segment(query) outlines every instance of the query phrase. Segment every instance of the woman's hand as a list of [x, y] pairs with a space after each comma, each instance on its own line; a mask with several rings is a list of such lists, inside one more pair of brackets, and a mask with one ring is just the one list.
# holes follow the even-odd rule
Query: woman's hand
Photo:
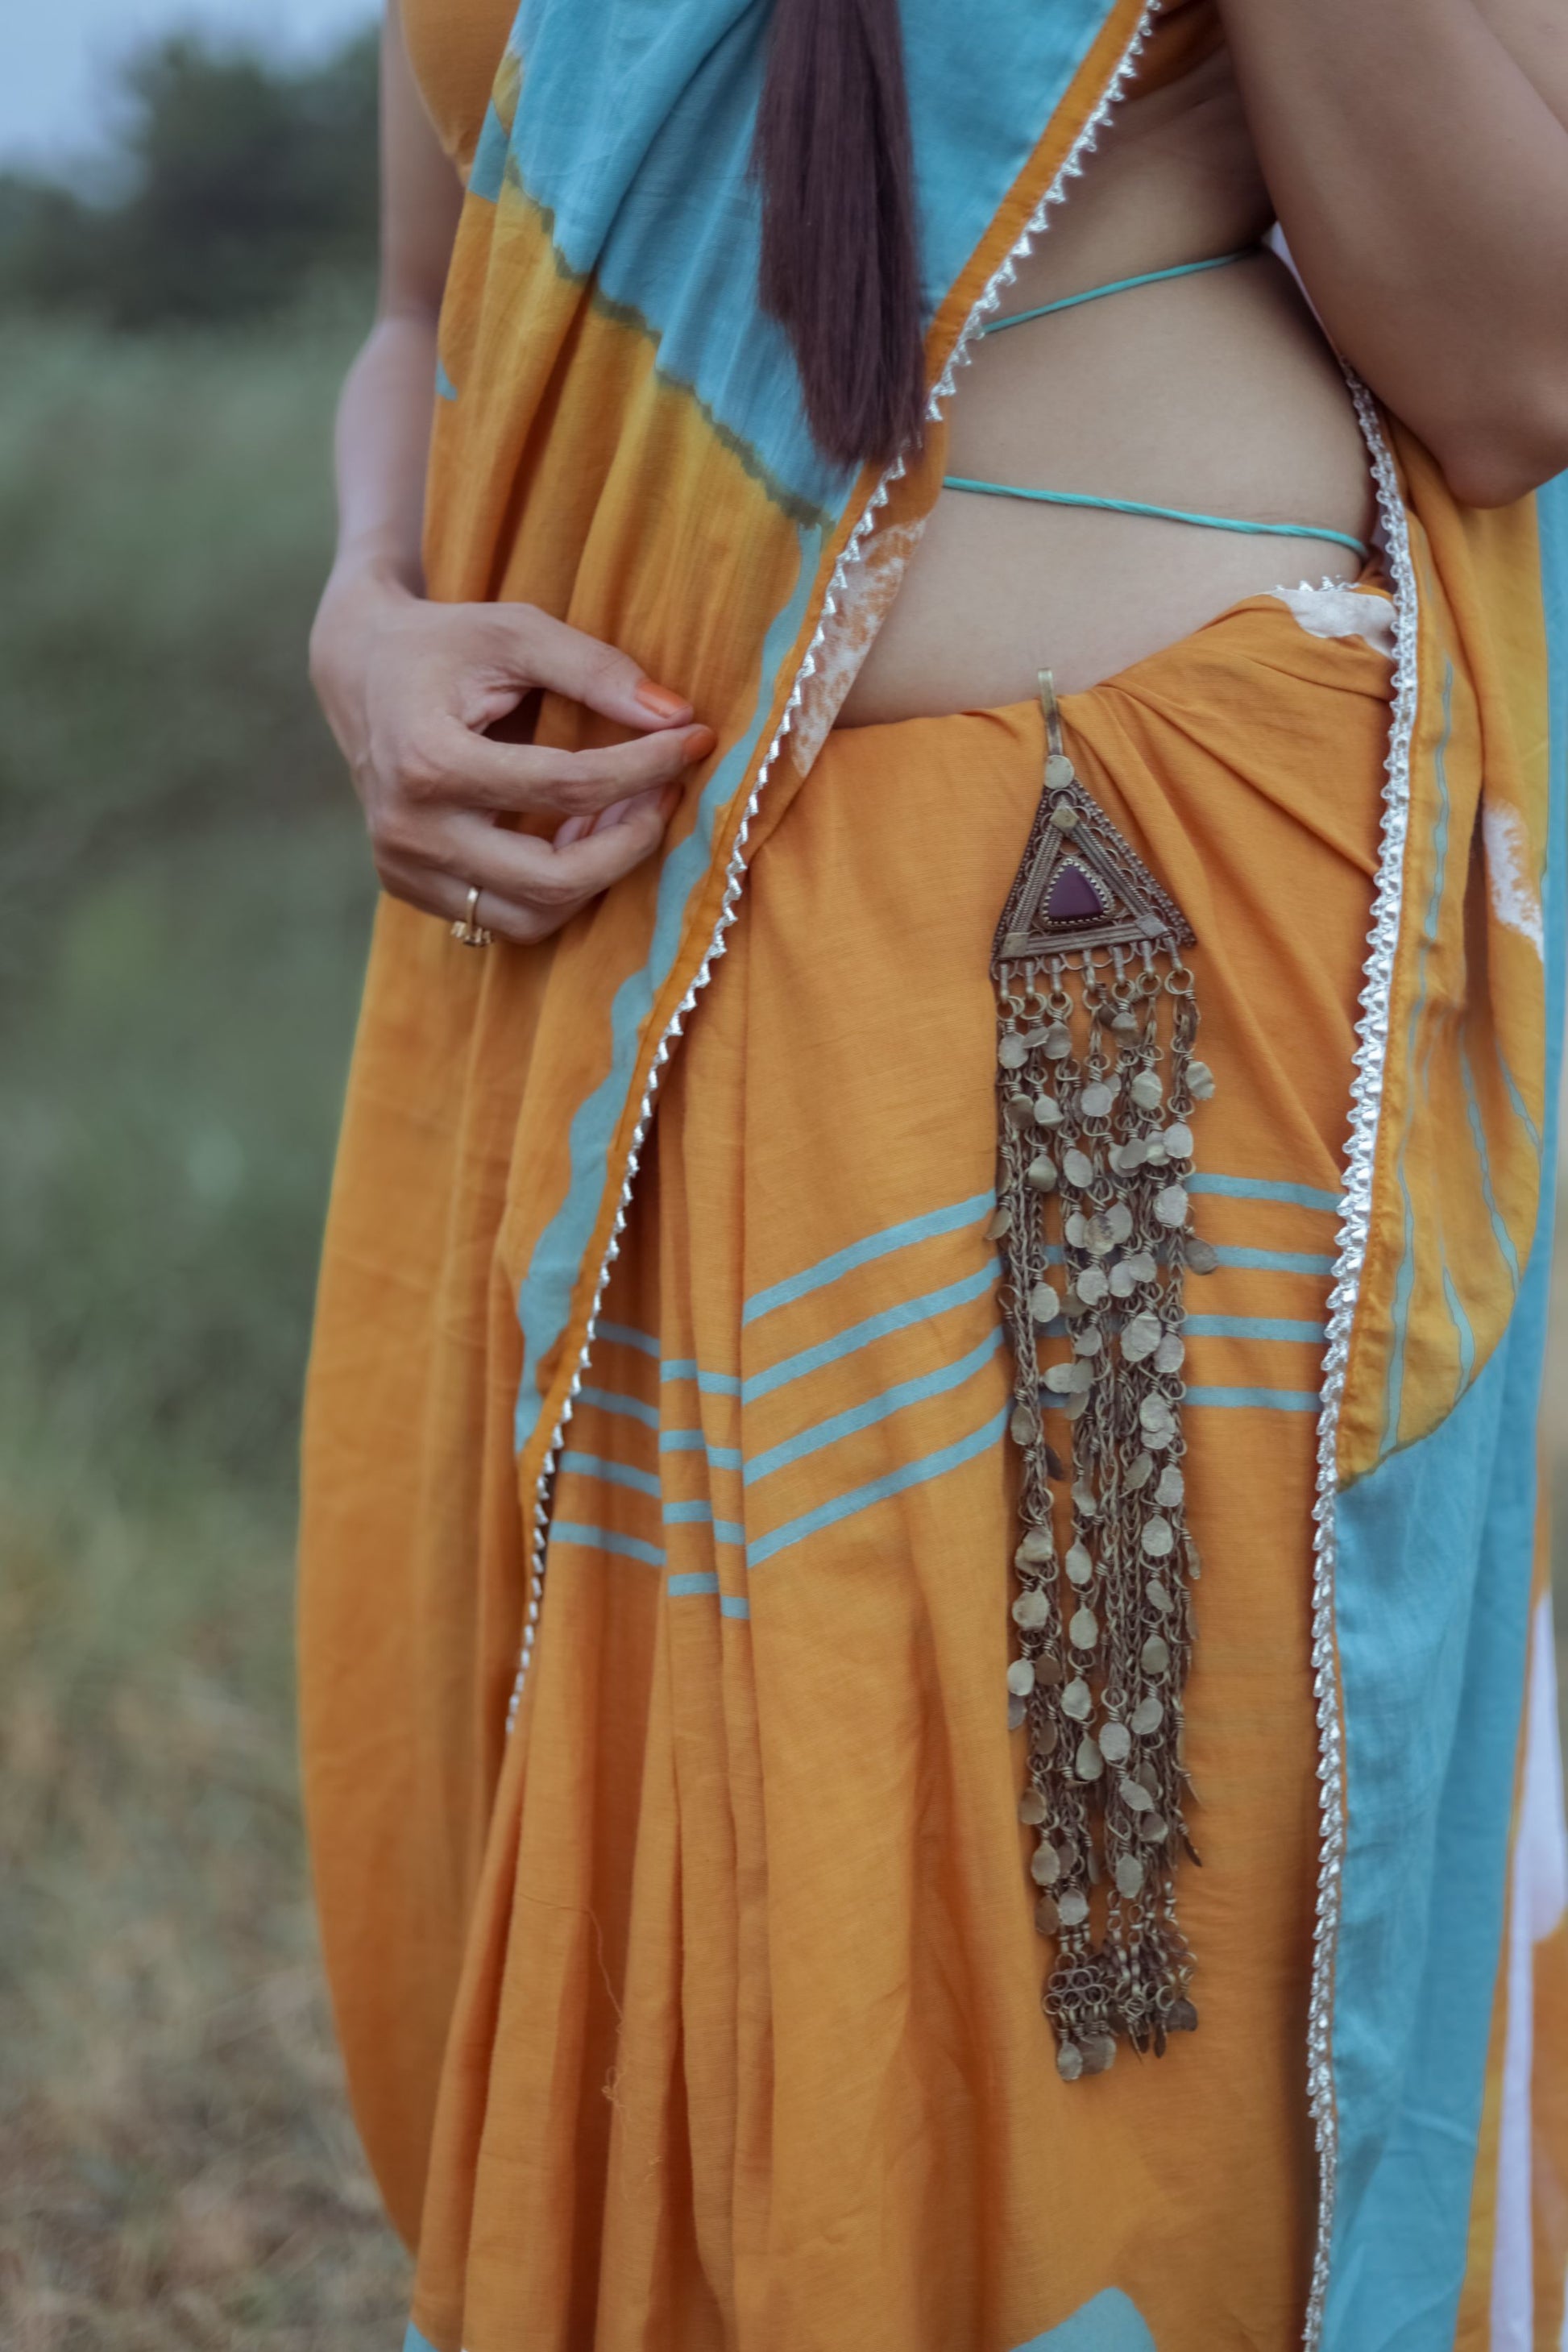
[[[344, 383], [336, 442], [340, 524], [338, 556], [310, 636], [311, 677], [364, 804], [378, 874], [387, 891], [448, 921], [471, 914], [476, 923], [521, 945], [543, 939], [657, 848], [682, 773], [715, 748], [682, 696], [645, 678], [630, 658], [523, 604], [440, 604], [424, 599], [419, 549], [437, 362], [437, 317], [461, 202], [461, 184], [438, 143], [410, 70], [396, 1], [388, 0], [382, 94], [384, 178], [382, 289], [376, 322]], [[575, 754], [499, 740], [489, 733], [541, 688], [573, 698], [635, 733], [637, 740]]]
[[[477, 888], [474, 921], [521, 945], [541, 940], [657, 848], [683, 772], [713, 751], [715, 739], [680, 696], [646, 678], [629, 657], [524, 604], [446, 604], [425, 602], [395, 581], [358, 572], [330, 581], [311, 637], [311, 675], [323, 709], [349, 763], [366, 814], [378, 875], [388, 892], [447, 920], [463, 917]], [[639, 733], [635, 741], [573, 753], [496, 740], [484, 733], [539, 688], [563, 695]], [[513, 831], [500, 820], [515, 816], [558, 819], [551, 838]]]

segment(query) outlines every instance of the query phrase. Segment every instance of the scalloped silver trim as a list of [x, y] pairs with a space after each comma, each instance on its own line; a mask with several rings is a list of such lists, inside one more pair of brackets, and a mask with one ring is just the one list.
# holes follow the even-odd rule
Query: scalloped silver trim
[[1347, 367], [1345, 373], [1369, 454], [1394, 593], [1394, 663], [1378, 868], [1360, 1005], [1338, 1250], [1329, 1305], [1319, 1430], [1311, 1652], [1319, 1738], [1320, 1864], [1308, 2029], [1308, 2090], [1319, 2164], [1320, 2195], [1310, 2285], [1303, 2331], [1303, 2352], [1317, 2352], [1323, 2327], [1336, 2199], [1339, 2149], [1332, 2055], [1332, 2006], [1341, 1913], [1345, 1829], [1344, 1761], [1335, 1641], [1337, 1546], [1337, 1447], [1351, 1334], [1359, 1298], [1370, 1227], [1372, 1184], [1385, 1073], [1393, 970], [1401, 922], [1410, 794], [1410, 755], [1417, 698], [1417, 601], [1407, 521], [1393, 461], [1371, 394]]
[[[901, 452], [882, 475], [843, 550], [828, 584], [819, 621], [786, 701], [780, 724], [755, 775], [727, 869], [725, 892], [706, 954], [657, 1046], [635, 1128], [612, 1233], [597, 1277], [582, 1349], [536, 1482], [531, 1582], [521, 1654], [505, 1721], [509, 1736], [516, 1720], [540, 1621], [550, 1519], [550, 1496], [556, 1463], [588, 1367], [609, 1273], [619, 1246], [663, 1066], [724, 949], [744, 885], [746, 844], [760, 799], [831, 632], [850, 566], [855, 563], [892, 486], [908, 470]], [[968, 362], [970, 347], [984, 317], [998, 307], [1002, 289], [1015, 280], [1017, 266], [1047, 226], [1051, 207], [1066, 201], [1067, 182], [1081, 175], [1083, 164], [1131, 80], [1157, 11], [1158, 0], [1151, 0], [1097, 103], [1024, 230], [981, 293], [930, 396], [927, 414], [935, 420], [954, 391], [957, 368]]]

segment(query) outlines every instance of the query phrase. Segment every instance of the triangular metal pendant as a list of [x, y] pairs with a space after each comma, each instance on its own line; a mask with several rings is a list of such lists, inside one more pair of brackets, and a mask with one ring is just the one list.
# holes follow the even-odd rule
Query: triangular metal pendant
[[1021, 867], [1003, 912], [994, 942], [994, 965], [1072, 954], [1089, 949], [1167, 940], [1175, 948], [1193, 944], [1195, 937], [1178, 908], [1080, 783], [1063, 749], [1055, 695], [1047, 672], [1040, 680], [1049, 747], [1041, 802]]

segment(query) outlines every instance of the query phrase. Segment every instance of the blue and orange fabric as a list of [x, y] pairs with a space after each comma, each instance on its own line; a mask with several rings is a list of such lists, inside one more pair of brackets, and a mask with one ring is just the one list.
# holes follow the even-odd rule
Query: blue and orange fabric
[[[787, 345], [755, 307], [756, 201], [745, 170], [769, 11], [757, 0], [524, 0], [479, 125], [450, 125], [469, 184], [443, 320], [426, 552], [432, 594], [535, 601], [689, 688], [721, 738], [657, 861], [539, 950], [463, 955], [432, 920], [391, 903], [379, 915], [328, 1238], [307, 1430], [301, 1673], [307, 1789], [326, 1951], [359, 2121], [395, 2217], [421, 2253], [412, 2341], [445, 2352], [1144, 2352], [1319, 2344], [1349, 2352], [1556, 2344], [1568, 2264], [1562, 1842], [1533, 1461], [1561, 1030], [1568, 510], [1559, 488], [1500, 515], [1463, 512], [1411, 437], [1362, 400], [1382, 495], [1395, 651], [1311, 634], [1263, 597], [1063, 708], [1078, 772], [1189, 915], [1215, 1099], [1200, 1113], [1194, 1218], [1221, 1262], [1189, 1297], [1188, 1470], [1204, 1574], [1189, 1722], [1204, 1866], [1183, 1883], [1203, 2026], [1162, 2061], [1069, 2087], [1053, 2070], [1001, 1706], [1012, 1544], [990, 1208], [994, 1125], [989, 943], [1040, 789], [1040, 718], [1023, 709], [843, 732], [832, 721], [939, 492], [944, 429], [886, 479], [835, 473], [806, 434]], [[936, 398], [1022, 238], [1047, 226], [1151, 28], [1133, 0], [904, 0]], [[574, 745], [595, 722], [547, 703], [541, 731]]]

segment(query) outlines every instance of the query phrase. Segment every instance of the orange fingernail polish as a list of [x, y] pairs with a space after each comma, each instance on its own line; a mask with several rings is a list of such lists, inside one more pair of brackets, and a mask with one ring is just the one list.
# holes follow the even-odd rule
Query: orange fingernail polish
[[660, 719], [678, 720], [691, 709], [687, 699], [649, 680], [642, 679], [634, 689], [636, 698]]
[[689, 730], [685, 735], [683, 746], [688, 761], [694, 763], [706, 759], [715, 748], [717, 740], [714, 731], [707, 725], [698, 725]]

